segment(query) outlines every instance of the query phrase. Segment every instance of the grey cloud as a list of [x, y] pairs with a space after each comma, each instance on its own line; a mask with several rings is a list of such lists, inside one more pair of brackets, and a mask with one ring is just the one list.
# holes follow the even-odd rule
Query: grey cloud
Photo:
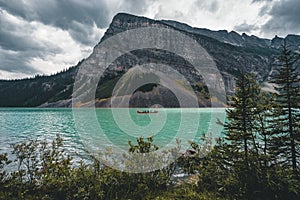
[[[10, 24], [0, 12], [0, 27], [1, 25], [0, 34], [0, 45], [3, 49], [15, 51], [32, 51], [41, 52], [46, 51], [52, 53], [57, 53], [61, 52], [61, 49], [57, 47], [50, 44], [42, 44], [30, 37], [30, 35], [34, 30], [35, 29], [31, 27], [30, 29], [28, 26], [26, 30], [22, 29], [17, 29], [17, 27], [12, 24]], [[23, 34], [24, 31], [26, 31], [26, 35]]]
[[[46, 1], [34, 0], [21, 1], [17, 0], [9, 0], [11, 1], [0, 0], [0, 7], [5, 10], [12, 14], [23, 18], [28, 21], [38, 21], [44, 24], [53, 26], [58, 27], [64, 30], [70, 31], [75, 40], [84, 44], [88, 44], [90, 45], [95, 43], [95, 38], [91, 37], [90, 31], [95, 23], [99, 28], [103, 28], [108, 26], [109, 20], [107, 5], [104, 1], [90, 0], [92, 1], [68, 0], [50, 0]], [[85, 29], [91, 29], [80, 33], [74, 33], [82, 30], [75, 26], [73, 22], [85, 25]], [[85, 34], [84, 36], [78, 37], [79, 34]], [[98, 37], [97, 40], [101, 40]]]
[[0, 36], [1, 40], [0, 41], [0, 45], [3, 49], [15, 51], [20, 51], [35, 50], [39, 50], [40, 46], [34, 41], [30, 40], [30, 38], [26, 38], [13, 34], [7, 32], [2, 30], [1, 32], [0, 30]]
[[247, 33], [251, 33], [253, 31], [258, 29], [258, 27], [254, 25], [248, 24], [244, 22], [244, 23], [241, 24], [234, 27], [234, 30], [238, 31], [236, 32]]
[[0, 0], [0, 7], [9, 12], [13, 15], [19, 16], [25, 19], [27, 14], [25, 6], [23, 1], [12, 0], [10, 1]]
[[267, 5], [262, 6], [259, 12], [259, 16], [261, 17], [269, 13], [272, 8], [273, 7], [269, 4], [265, 4]]
[[[167, 17], [164, 15], [163, 9], [164, 9], [160, 4], [158, 12], [155, 14], [154, 19], [159, 19]], [[175, 11], [172, 12], [173, 21], [174, 20], [179, 19], [183, 17], [185, 15], [180, 11], [175, 10]]]
[[216, 1], [212, 1], [209, 7], [210, 12], [216, 12], [219, 8], [219, 3]]
[[[52, 43], [47, 44], [30, 37], [35, 30], [35, 26], [24, 27], [15, 24], [3, 16], [4, 12], [17, 17], [26, 24], [28, 22], [38, 22], [48, 26], [56, 27], [69, 32], [70, 36], [77, 42], [83, 44], [82, 46], [92, 46], [100, 40], [100, 35], [95, 34], [94, 25], [100, 28], [107, 28], [113, 16], [118, 12], [129, 12], [135, 14], [144, 14], [148, 8], [149, 4], [158, 0], [123, 0], [121, 4], [115, 5], [107, 0], [91, 0], [87, 1], [81, 0], [28, 0], [24, 1], [16, 0], [0, 0], [0, 61], [1, 59], [0, 70], [12, 72], [19, 72], [27, 74], [40, 72], [36, 69], [32, 68], [29, 64], [33, 58], [38, 58], [43, 59], [50, 55], [56, 55], [63, 51]], [[41, 65], [40, 70], [43, 71]]]
[[20, 53], [15, 53], [17, 52], [12, 53], [8, 51], [4, 50], [0, 48], [0, 59], [1, 61], [0, 70], [11, 72], [22, 73], [30, 75], [31, 74], [39, 73], [41, 72], [31, 67], [28, 63], [32, 57], [32, 52]]
[[29, 66], [29, 62], [32, 58], [37, 57], [43, 58], [49, 55], [60, 53], [63, 50], [58, 47], [48, 43], [42, 43], [29, 36], [36, 29], [33, 27], [18, 27], [13, 24], [11, 24], [9, 20], [7, 20], [4, 14], [0, 8], [0, 27], [1, 25], [0, 34], [0, 61], [1, 59], [0, 70], [12, 72], [19, 72], [28, 74], [33, 73], [37, 73], [39, 71]]
[[270, 2], [274, 0], [252, 0], [252, 3], [267, 2]]
[[262, 27], [262, 31], [267, 34], [280, 35], [292, 34], [293, 33], [298, 34], [300, 31], [300, 1], [298, 0], [286, 0], [284, 1], [276, 1], [271, 8], [268, 13], [271, 17], [271, 19], [265, 23]]
[[148, 9], [148, 5], [157, 0], [124, 0], [116, 9], [116, 5], [108, 5], [105, 0], [91, 0], [87, 1], [81, 0], [28, 0], [24, 1], [16, 0], [12, 0], [8, 1], [4, 0], [0, 0], [0, 7], [13, 15], [21, 17], [27, 21], [38, 21], [46, 25], [54, 26], [68, 31], [73, 38], [75, 40], [85, 45], [93, 45], [101, 39], [93, 35], [93, 26], [95, 23], [98, 28], [105, 28], [109, 25], [110, 21], [115, 13], [110, 13], [110, 10], [114, 10], [118, 12], [129, 12], [135, 14], [143, 14]]
[[69, 34], [70, 32], [71, 37], [77, 41], [80, 41], [82, 44], [90, 46], [95, 44], [95, 41], [97, 41], [100, 39], [98, 35], [95, 35], [92, 28], [87, 25], [79, 23], [80, 22], [73, 21], [70, 25]]
[[128, 12], [130, 12], [134, 14], [142, 14], [146, 12], [148, 8], [148, 6], [152, 3], [156, 1], [157, 0], [124, 0], [120, 6], [121, 11]]
[[[195, 3], [195, 5], [199, 8], [205, 9], [211, 12], [212, 13], [218, 12], [216, 11], [219, 9], [219, 5], [218, 1], [214, 0], [210, 1], [197, 0]], [[207, 3], [208, 1], [208, 5]]]
[[[46, 46], [38, 46], [30, 45], [30, 40], [27, 42], [23, 42], [26, 40], [20, 40], [19, 41], [17, 37], [13, 38], [8, 38], [11, 40], [8, 40], [7, 45], [11, 45], [13, 48], [5, 48], [4, 45], [0, 44], [0, 61], [1, 59], [0, 70], [2, 70], [12, 72], [18, 72], [27, 74], [42, 73], [42, 70], [35, 69], [30, 66], [29, 63], [31, 59], [38, 57], [42, 59], [49, 55], [57, 54], [62, 50], [56, 47]], [[0, 33], [1, 41], [3, 40], [2, 36]], [[24, 51], [20, 51], [20, 49], [24, 49]], [[20, 43], [17, 46], [16, 43]], [[15, 42], [10, 42], [10, 41], [14, 41]]]

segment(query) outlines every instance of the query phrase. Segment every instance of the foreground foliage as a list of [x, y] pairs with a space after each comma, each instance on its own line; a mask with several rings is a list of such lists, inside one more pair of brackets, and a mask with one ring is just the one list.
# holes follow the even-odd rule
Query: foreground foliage
[[[232, 155], [231, 150], [225, 142], [219, 141], [211, 153], [204, 157], [199, 156], [201, 152], [199, 145], [192, 145], [196, 153], [192, 156], [183, 156], [168, 168], [146, 173], [127, 173], [103, 166], [99, 161], [94, 160], [93, 164], [85, 164], [81, 161], [78, 166], [72, 165], [72, 158], [66, 155], [61, 138], [57, 137], [50, 145], [32, 140], [14, 145], [14, 152], [17, 159], [13, 162], [9, 161], [6, 154], [0, 155], [0, 199], [196, 199], [300, 199], [300, 178], [293, 176], [293, 168], [280, 167], [280, 165], [266, 167], [257, 163], [257, 157], [248, 153], [248, 168], [243, 161], [236, 158], [236, 154]], [[180, 168], [191, 175], [183, 181], [174, 179], [175, 168]], [[136, 150], [156, 148], [149, 140], [144, 140], [142, 148], [137, 145], [129, 147], [131, 151]], [[9, 173], [5, 172], [4, 167], [13, 164], [17, 164], [16, 171]], [[241, 153], [241, 157], [245, 156]]]

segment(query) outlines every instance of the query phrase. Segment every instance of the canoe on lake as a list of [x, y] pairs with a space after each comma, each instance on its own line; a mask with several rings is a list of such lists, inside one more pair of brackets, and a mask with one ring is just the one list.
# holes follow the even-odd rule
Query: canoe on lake
[[158, 110], [152, 110], [154, 111], [147, 110], [141, 111], [137, 110], [137, 113], [140, 114], [153, 114], [158, 113]]

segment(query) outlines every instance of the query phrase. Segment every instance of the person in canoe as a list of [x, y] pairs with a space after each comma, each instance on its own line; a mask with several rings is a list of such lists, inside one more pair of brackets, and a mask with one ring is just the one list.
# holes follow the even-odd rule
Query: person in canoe
[[158, 110], [154, 110], [150, 111], [152, 110], [147, 110], [141, 111], [137, 110], [137, 113], [140, 114], [153, 114], [158, 113]]

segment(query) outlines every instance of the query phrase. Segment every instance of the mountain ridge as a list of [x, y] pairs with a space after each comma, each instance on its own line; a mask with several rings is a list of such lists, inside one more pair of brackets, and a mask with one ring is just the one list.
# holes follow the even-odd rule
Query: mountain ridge
[[[25, 79], [16, 81], [0, 81], [0, 92], [3, 96], [0, 100], [0, 107], [71, 107], [72, 95], [74, 79], [78, 69], [82, 64], [86, 65], [93, 60], [101, 43], [108, 38], [114, 35], [127, 30], [143, 27], [158, 27], [173, 28], [191, 36], [212, 56], [223, 78], [227, 96], [231, 95], [234, 91], [235, 80], [241, 68], [245, 69], [247, 72], [255, 74], [257, 80], [262, 83], [267, 82], [273, 66], [274, 57], [279, 53], [279, 48], [283, 39], [276, 36], [272, 39], [263, 39], [255, 36], [241, 35], [233, 31], [229, 32], [225, 30], [217, 31], [212, 31], [208, 29], [198, 28], [194, 28], [184, 23], [168, 20], [156, 20], [124, 13], [118, 13], [113, 19], [110, 25], [90, 56], [64, 72], [49, 76], [41, 76], [31, 79]], [[167, 52], [152, 49], [144, 51], [138, 50], [125, 55], [119, 58], [106, 70], [97, 87], [96, 98], [96, 107], [111, 107], [110, 99], [113, 88], [120, 78], [130, 69], [138, 63], [145, 63], [150, 62], [171, 65], [186, 77], [196, 91], [199, 105], [202, 106], [210, 106], [202, 77], [193, 70], [191, 66], [183, 60]], [[167, 89], [160, 86], [156, 86], [152, 93], [149, 91], [143, 93], [139, 91], [131, 96], [132, 107], [150, 107], [152, 102], [142, 103], [146, 99], [151, 99], [157, 103], [171, 108], [173, 104], [166, 104], [170, 101], [162, 94], [168, 94]], [[299, 51], [300, 45], [300, 36], [294, 35], [289, 35], [285, 38], [289, 43], [293, 43], [293, 50]], [[178, 106], [178, 102], [174, 102], [174, 107]], [[157, 94], [154, 99], [153, 93]], [[90, 104], [85, 101], [84, 105]], [[136, 100], [142, 98], [141, 102]]]

